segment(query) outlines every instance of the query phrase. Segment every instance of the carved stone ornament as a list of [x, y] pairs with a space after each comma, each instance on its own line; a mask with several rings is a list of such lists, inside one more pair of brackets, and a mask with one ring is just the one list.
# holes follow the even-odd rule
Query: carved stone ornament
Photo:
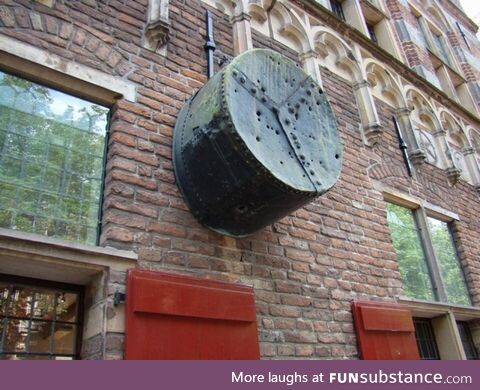
[[417, 149], [412, 151], [409, 153], [409, 158], [413, 165], [418, 166], [424, 164], [427, 158], [427, 155], [425, 151], [421, 149]]
[[335, 116], [320, 86], [296, 64], [279, 53], [263, 49], [254, 49], [242, 53], [212, 78], [181, 110], [174, 130], [173, 159], [177, 182], [191, 211], [200, 222], [218, 233], [239, 237], [250, 234], [291, 213], [330, 189], [338, 179], [342, 165], [343, 148], [337, 128]]
[[161, 48], [166, 48], [166, 45], [169, 39], [170, 29], [170, 25], [168, 16], [169, 0], [149, 0], [148, 17], [148, 22], [145, 30], [143, 46], [150, 51], [160, 52], [165, 55], [167, 51], [161, 52]]
[[446, 171], [449, 184], [452, 186], [456, 185], [461, 176], [461, 170], [455, 167], [451, 167], [446, 169]]

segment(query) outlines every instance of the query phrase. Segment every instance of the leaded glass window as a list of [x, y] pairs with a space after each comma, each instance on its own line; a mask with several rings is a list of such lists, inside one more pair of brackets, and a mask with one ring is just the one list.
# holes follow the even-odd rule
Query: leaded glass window
[[427, 300], [433, 300], [434, 296], [432, 288], [432, 284], [428, 270], [417, 224], [412, 210], [389, 203], [386, 204], [387, 218], [392, 240], [397, 256], [399, 265], [399, 269], [402, 276], [404, 289], [405, 293], [408, 297]]
[[0, 227], [13, 229], [87, 243], [95, 244], [98, 234], [100, 199], [101, 197], [108, 109], [106, 108], [0, 71]]
[[26, 359], [45, 360], [70, 360], [78, 356], [81, 328], [81, 313], [82, 289], [78, 286], [49, 283], [45, 284], [35, 281], [3, 275], [0, 275], [0, 360], [21, 360]]

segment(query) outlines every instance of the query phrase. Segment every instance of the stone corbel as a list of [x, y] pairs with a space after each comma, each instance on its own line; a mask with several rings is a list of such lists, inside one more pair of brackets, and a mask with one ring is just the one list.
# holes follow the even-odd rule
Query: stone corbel
[[367, 145], [374, 146], [378, 141], [383, 131], [374, 102], [372, 94], [371, 95], [370, 85], [367, 80], [363, 80], [353, 85], [353, 88], [357, 102], [365, 141]]
[[166, 48], [170, 32], [170, 25], [168, 15], [169, 0], [149, 0], [148, 17], [148, 22], [145, 30], [143, 46], [147, 49], [166, 56]]
[[424, 150], [419, 148], [419, 149], [412, 150], [409, 154], [409, 158], [412, 164], [417, 167], [425, 163], [427, 159], [427, 155], [425, 151]]
[[446, 172], [448, 181], [451, 186], [455, 186], [460, 178], [461, 176], [461, 170], [453, 166], [448, 168], [447, 167]]

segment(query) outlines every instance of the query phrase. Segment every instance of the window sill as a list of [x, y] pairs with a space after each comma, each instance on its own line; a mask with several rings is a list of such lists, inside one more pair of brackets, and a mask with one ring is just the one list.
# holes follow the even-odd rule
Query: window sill
[[138, 257], [136, 253], [108, 247], [99, 247], [13, 230], [0, 228], [0, 272], [15, 275], [78, 284], [85, 284], [91, 280], [92, 276], [106, 270], [111, 269], [118, 271], [124, 271], [135, 266]]
[[480, 319], [480, 307], [458, 305], [454, 304], [440, 302], [420, 300], [409, 298], [404, 296], [400, 296], [397, 302], [407, 305], [411, 310], [414, 317], [433, 318], [443, 315], [449, 312], [453, 313], [456, 320], [465, 321]]

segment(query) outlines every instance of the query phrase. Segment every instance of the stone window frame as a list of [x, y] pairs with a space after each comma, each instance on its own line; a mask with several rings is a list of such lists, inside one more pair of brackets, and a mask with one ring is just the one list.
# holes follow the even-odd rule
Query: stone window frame
[[[427, 301], [430, 302], [437, 302], [449, 305], [446, 291], [443, 283], [438, 259], [435, 253], [427, 221], [427, 217], [435, 218], [450, 225], [460, 221], [460, 217], [455, 213], [444, 209], [428, 202], [405, 196], [401, 194], [389, 192], [384, 192], [383, 197], [385, 202], [397, 205], [412, 210], [418, 228], [426, 262], [432, 284], [435, 301]], [[472, 307], [472, 296], [464, 275], [465, 282], [467, 289], [468, 297], [470, 302], [470, 306], [456, 305], [460, 307]], [[462, 274], [464, 271], [459, 258], [457, 257]], [[456, 250], [458, 245], [452, 236], [452, 239]], [[401, 299], [410, 299], [401, 295]]]
[[[414, 299], [401, 295], [396, 298], [398, 302], [406, 305], [411, 309], [413, 317], [431, 319], [439, 350], [441, 360], [466, 360], [466, 358], [456, 321], [468, 322], [476, 348], [480, 351], [480, 308], [475, 306], [465, 306], [448, 303], [444, 301], [429, 301]], [[416, 211], [421, 233], [422, 245], [430, 238], [423, 237], [428, 230], [426, 219], [427, 215], [446, 222], [460, 221], [460, 217], [455, 213], [432, 204], [427, 201], [399, 192], [380, 183], [377, 188], [383, 193], [384, 201], [398, 205]], [[437, 284], [440, 279], [440, 274], [433, 278]], [[433, 248], [430, 242], [430, 250], [434, 257]], [[428, 262], [431, 255], [425, 253]], [[436, 264], [436, 272], [440, 272]]]
[[[115, 305], [115, 292], [125, 293], [125, 276], [128, 269], [135, 268], [139, 256], [135, 252], [89, 245], [7, 229], [0, 228], [0, 263], [2, 267], [2, 273], [18, 276], [86, 286], [84, 320], [81, 358], [117, 359], [122, 358], [121, 352], [110, 352], [107, 345], [107, 339], [110, 334], [116, 335], [125, 333], [124, 304]], [[135, 84], [96, 69], [62, 58], [55, 54], [7, 36], [0, 34], [0, 68], [8, 72], [111, 108], [119, 99], [135, 102], [137, 94]]]
[[[478, 109], [476, 104], [469, 89], [461, 67], [445, 34], [447, 34], [414, 5], [410, 2], [408, 2], [411, 14], [417, 19], [420, 29], [420, 34], [423, 36], [427, 46], [425, 49], [428, 53], [430, 59], [434, 68], [434, 76], [436, 80], [431, 80], [425, 72], [425, 68], [419, 70], [428, 81], [434, 84], [438, 82], [437, 86], [453, 100], [458, 103], [463, 102], [470, 111], [478, 116]], [[439, 51], [435, 42], [434, 35], [440, 38], [447, 57], [447, 62], [442, 58], [442, 54]], [[451, 28], [446, 27], [448, 31]]]
[[[363, 28], [359, 30], [377, 45], [382, 48], [397, 59], [403, 62], [403, 57], [395, 37], [395, 33], [386, 7], [383, 0], [359, 0], [359, 10], [361, 14], [360, 16], [363, 21]], [[375, 36], [376, 40], [372, 37], [372, 31]]]

